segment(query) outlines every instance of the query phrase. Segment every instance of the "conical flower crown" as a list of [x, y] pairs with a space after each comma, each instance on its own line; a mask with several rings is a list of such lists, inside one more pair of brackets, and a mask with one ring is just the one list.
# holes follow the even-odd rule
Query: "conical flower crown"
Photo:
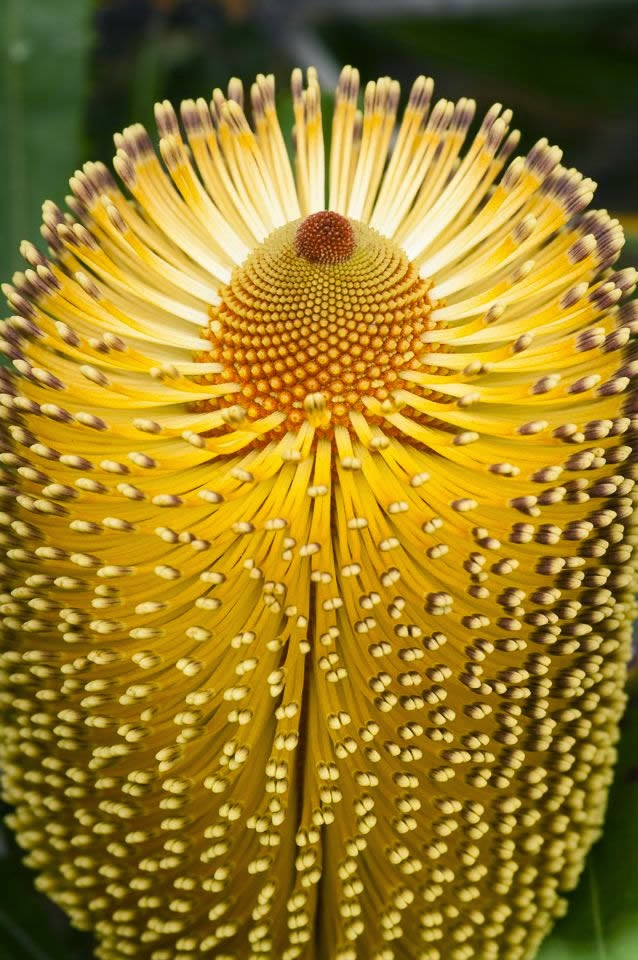
[[181, 125], [170, 103], [157, 105], [161, 160], [139, 124], [116, 136], [118, 185], [103, 164], [89, 163], [72, 178], [68, 214], [46, 203], [43, 230], [51, 255], [23, 243], [29, 267], [4, 288], [14, 314], [2, 327], [10, 368], [0, 397], [6, 427], [1, 692], [3, 792], [15, 809], [9, 818], [43, 889], [96, 938], [98, 958], [159, 960], [529, 960], [563, 906], [601, 824], [615, 754], [632, 615], [635, 412], [630, 338], [638, 329], [633, 270], [612, 268], [623, 241], [619, 224], [602, 211], [586, 212], [594, 187], [543, 140], [520, 157], [509, 111], [494, 105], [471, 136], [475, 102], [432, 101], [432, 80], [417, 78], [398, 123], [399, 85], [386, 77], [360, 88], [357, 70], [345, 67], [338, 86], [327, 153], [316, 72], [293, 72], [294, 160], [291, 164], [277, 117], [273, 78], [260, 75], [251, 90], [250, 125], [240, 82], [181, 108]]

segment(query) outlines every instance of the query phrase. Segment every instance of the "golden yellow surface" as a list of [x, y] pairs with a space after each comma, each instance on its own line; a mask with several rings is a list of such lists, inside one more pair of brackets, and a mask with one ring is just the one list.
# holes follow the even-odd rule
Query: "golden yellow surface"
[[[633, 271], [612, 268], [623, 240], [617, 223], [602, 211], [586, 212], [593, 184], [560, 164], [560, 150], [542, 142], [519, 158], [509, 111], [494, 107], [464, 147], [475, 105], [432, 100], [432, 82], [419, 77], [395, 132], [399, 87], [385, 77], [358, 95], [358, 73], [346, 67], [337, 94], [329, 156], [325, 156], [317, 76], [293, 74], [296, 155], [289, 164], [275, 112], [273, 80], [260, 76], [251, 92], [253, 128], [245, 117], [241, 87], [182, 105], [182, 127], [169, 104], [157, 105], [162, 164], [139, 125], [118, 134], [115, 166], [130, 196], [96, 163], [74, 175], [69, 215], [47, 203], [43, 230], [51, 256], [23, 244], [28, 266], [4, 288], [13, 313], [2, 331], [12, 367], [2, 384], [4, 488], [0, 755], [11, 823], [42, 888], [82, 927], [95, 930], [100, 960], [259, 960], [530, 960], [563, 904], [601, 827], [614, 759], [634, 603], [635, 410], [631, 338], [638, 328]], [[297, 231], [326, 207], [351, 225], [355, 243], [347, 256], [316, 256]]]

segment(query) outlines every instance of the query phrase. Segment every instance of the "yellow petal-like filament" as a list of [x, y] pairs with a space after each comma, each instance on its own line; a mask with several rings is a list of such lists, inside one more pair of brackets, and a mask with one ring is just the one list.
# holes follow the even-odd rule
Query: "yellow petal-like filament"
[[44, 891], [95, 937], [99, 960], [257, 960], [532, 960], [600, 831], [614, 762], [635, 599], [636, 359], [635, 270], [614, 270], [623, 232], [605, 211], [586, 211], [595, 185], [561, 164], [561, 151], [542, 140], [521, 158], [510, 112], [495, 104], [467, 143], [475, 101], [433, 101], [433, 81], [418, 77], [399, 122], [399, 85], [386, 76], [361, 87], [357, 69], [345, 67], [338, 82], [327, 157], [317, 72], [292, 73], [293, 159], [289, 158], [276, 110], [273, 76], [259, 75], [250, 90], [251, 118], [240, 81], [180, 106], [156, 105], [160, 156], [138, 123], [115, 137], [122, 191], [102, 164], [88, 163], [71, 178], [68, 214], [47, 202], [42, 217], [49, 255], [24, 242], [25, 265], [3, 288], [12, 312], [0, 334], [11, 368], [0, 373], [3, 484], [0, 679], [2, 791], [14, 809], [8, 818]]

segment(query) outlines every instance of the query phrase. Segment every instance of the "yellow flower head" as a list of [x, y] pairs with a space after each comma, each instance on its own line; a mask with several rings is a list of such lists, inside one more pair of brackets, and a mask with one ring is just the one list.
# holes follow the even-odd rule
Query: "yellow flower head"
[[328, 152], [315, 71], [293, 73], [294, 162], [291, 166], [276, 112], [272, 77], [258, 76], [245, 113], [240, 82], [181, 108], [181, 125], [168, 102], [157, 106], [161, 161], [139, 124], [116, 136], [119, 187], [103, 165], [90, 162], [72, 178], [68, 214], [46, 203], [43, 230], [51, 256], [23, 244], [29, 267], [4, 289], [13, 311], [2, 332], [12, 365], [0, 395], [8, 443], [1, 457], [5, 474], [1, 747], [4, 796], [15, 808], [9, 819], [44, 890], [82, 927], [94, 930], [101, 960], [529, 960], [563, 905], [600, 828], [615, 752], [632, 613], [635, 411], [629, 390], [638, 365], [627, 352], [638, 311], [623, 299], [634, 287], [635, 271], [612, 269], [622, 243], [621, 228], [603, 211], [584, 212], [595, 188], [543, 140], [520, 157], [509, 111], [494, 105], [470, 138], [475, 102], [432, 101], [432, 81], [418, 78], [398, 124], [399, 85], [387, 77], [368, 84], [360, 98], [358, 71], [347, 67], [337, 90]]

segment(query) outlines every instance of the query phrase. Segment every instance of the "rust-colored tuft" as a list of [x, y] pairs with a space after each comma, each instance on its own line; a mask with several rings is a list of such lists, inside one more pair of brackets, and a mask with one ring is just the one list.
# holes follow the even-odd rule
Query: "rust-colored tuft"
[[333, 211], [320, 211], [305, 218], [298, 228], [295, 239], [296, 252], [301, 257], [311, 262], [329, 265], [344, 262], [352, 256], [355, 246], [355, 236], [351, 223], [343, 216]]

